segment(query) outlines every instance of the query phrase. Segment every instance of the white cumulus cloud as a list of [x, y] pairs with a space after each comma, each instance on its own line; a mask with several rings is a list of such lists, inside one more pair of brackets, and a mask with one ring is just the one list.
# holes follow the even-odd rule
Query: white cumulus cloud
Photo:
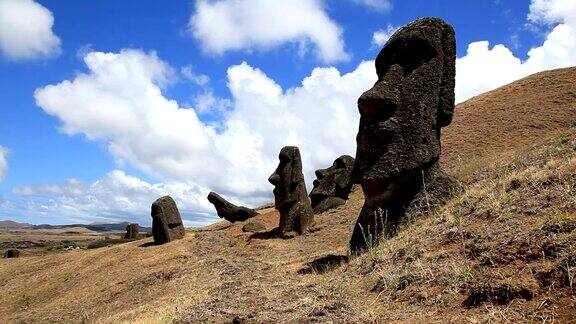
[[54, 18], [51, 12], [47, 8], [32, 0], [0, 0], [0, 52], [9, 59], [14, 60], [21, 60], [46, 57], [52, 57], [60, 53], [60, 40], [54, 33], [52, 29], [54, 22]]
[[[57, 118], [61, 124], [61, 131], [70, 135], [80, 134], [93, 141], [105, 144], [117, 161], [127, 163], [163, 180], [158, 184], [151, 184], [117, 171], [97, 182], [111, 184], [103, 188], [94, 184], [86, 186], [88, 194], [78, 196], [67, 192], [59, 195], [58, 205], [40, 204], [45, 211], [58, 212], [62, 202], [69, 202], [68, 208], [76, 214], [75, 205], [85, 214], [101, 215], [97, 211], [117, 194], [121, 203], [111, 204], [101, 217], [141, 217], [144, 222], [150, 217], [145, 212], [156, 197], [171, 192], [190, 215], [205, 215], [213, 212], [205, 197], [209, 190], [217, 191], [234, 202], [252, 207], [272, 199], [271, 186], [266, 180], [278, 163], [277, 154], [284, 145], [297, 145], [301, 151], [306, 182], [310, 190], [314, 170], [330, 165], [340, 154], [354, 154], [359, 115], [356, 106], [357, 97], [372, 85], [376, 78], [373, 61], [361, 62], [354, 71], [344, 74], [332, 67], [316, 68], [296, 87], [284, 89], [262, 71], [245, 62], [228, 68], [227, 76], [231, 99], [207, 97], [205, 106], [215, 105], [218, 100], [226, 100], [226, 112], [216, 124], [207, 124], [197, 117], [204, 108], [184, 106], [164, 96], [163, 89], [173, 80], [173, 69], [155, 54], [134, 50], [124, 50], [117, 53], [88, 52], [84, 58], [88, 70], [71, 79], [37, 89], [35, 93], [36, 102], [45, 112]], [[490, 46], [487, 40], [470, 44], [466, 55], [457, 60], [457, 97], [459, 101], [537, 71], [574, 64], [574, 26], [570, 24], [570, 12], [561, 17], [547, 18], [551, 29], [542, 44], [529, 51], [527, 60], [522, 61], [503, 45]], [[133, 195], [125, 193], [126, 183], [130, 189]], [[89, 197], [90, 203], [83, 202], [84, 196]], [[112, 183], [123, 189], [113, 189]]]
[[197, 226], [218, 219], [208, 213], [212, 207], [205, 198], [209, 191], [190, 184], [178, 183], [165, 183], [151, 184], [118, 170], [114, 170], [88, 186], [76, 179], [67, 179], [63, 185], [37, 186], [27, 186], [14, 189], [14, 194], [24, 196], [36, 196], [22, 201], [11, 201], [3, 208], [5, 213], [15, 209], [19, 214], [54, 221], [54, 217], [58, 217], [56, 223], [73, 222], [90, 223], [95, 221], [102, 222], [113, 222], [121, 220], [136, 221], [142, 224], [151, 224], [150, 207], [155, 199], [168, 194], [172, 196], [177, 204], [183, 217], [189, 226]]
[[220, 55], [228, 51], [249, 50], [256, 49], [260, 50], [273, 48], [288, 43], [297, 43], [302, 50], [312, 44], [317, 57], [324, 62], [332, 62], [345, 60], [349, 57], [345, 50], [340, 27], [327, 15], [321, 0], [300, 0], [296, 1], [286, 0], [271, 1], [267, 0], [221, 0], [215, 1], [199, 0], [189, 22], [189, 29], [192, 34], [200, 43], [205, 52]]
[[398, 30], [398, 27], [393, 26], [389, 24], [388, 24], [386, 28], [387, 29], [381, 29], [374, 32], [372, 38], [372, 47], [375, 48], [382, 48], [393, 34]]
[[[297, 145], [301, 150], [308, 187], [312, 184], [314, 170], [329, 165], [341, 154], [354, 154], [358, 115], [355, 107], [358, 96], [373, 83], [376, 77], [372, 61], [361, 63], [357, 69], [347, 74], [341, 74], [336, 68], [317, 68], [297, 87], [284, 90], [263, 72], [244, 63], [228, 68], [228, 86], [232, 96], [229, 102], [232, 107], [217, 125], [206, 124], [199, 119], [195, 109], [182, 106], [162, 95], [162, 86], [170, 83], [172, 69], [154, 53], [147, 53], [137, 50], [125, 50], [118, 53], [89, 52], [84, 58], [88, 71], [77, 75], [74, 79], [37, 89], [35, 93], [36, 102], [45, 112], [58, 118], [61, 123], [61, 131], [70, 135], [81, 134], [94, 141], [105, 143], [117, 161], [128, 163], [172, 183], [217, 191], [237, 202], [252, 206], [272, 200], [271, 187], [266, 180], [278, 163], [277, 154], [284, 145]], [[199, 191], [187, 197], [193, 212], [205, 212], [205, 191]]]
[[368, 8], [378, 12], [387, 12], [391, 10], [392, 9], [392, 5], [390, 1], [388, 0], [353, 0], [354, 3], [368, 7]]
[[576, 65], [576, 1], [570, 0], [532, 0], [528, 17], [530, 23], [551, 25], [552, 29], [546, 36], [544, 42], [539, 46], [532, 48], [527, 54], [528, 58], [524, 61], [514, 55], [512, 51], [502, 44], [497, 44], [491, 47], [488, 41], [480, 41], [469, 44], [466, 55], [457, 60], [456, 99], [459, 102], [479, 94], [496, 88], [528, 75], [544, 70], [572, 66]]
[[8, 156], [9, 151], [8, 149], [1, 146], [0, 147], [0, 182], [4, 179], [8, 169], [7, 154]]

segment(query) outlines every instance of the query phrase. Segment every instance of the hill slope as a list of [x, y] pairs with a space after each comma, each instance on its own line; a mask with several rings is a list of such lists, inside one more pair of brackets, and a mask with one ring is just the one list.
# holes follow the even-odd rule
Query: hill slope
[[465, 101], [456, 107], [453, 123], [443, 130], [442, 139], [443, 150], [442, 161], [449, 170], [465, 172], [462, 166], [479, 165], [493, 161], [495, 157], [499, 158], [508, 157], [518, 149], [544, 140], [569, 127], [576, 125], [576, 67], [539, 72], [538, 73]]
[[[316, 225], [311, 233], [288, 240], [251, 238], [241, 231], [242, 224], [219, 223], [205, 228], [189, 230], [185, 238], [162, 246], [147, 246], [148, 239], [107, 248], [0, 260], [0, 317], [9, 322], [85, 322], [171, 322], [251, 320], [256, 321], [287, 321], [291, 320], [342, 321], [431, 322], [436, 321], [473, 322], [506, 321], [510, 322], [551, 321], [567, 322], [575, 320], [576, 234], [576, 129], [557, 117], [559, 109], [566, 120], [576, 120], [576, 97], [566, 97], [572, 86], [565, 83], [568, 78], [576, 79], [576, 69], [565, 69], [535, 75], [468, 101], [457, 107], [455, 123], [446, 130], [443, 159], [452, 173], [465, 180], [466, 192], [432, 215], [406, 224], [398, 236], [385, 241], [362, 256], [344, 263], [351, 229], [363, 203], [361, 190], [357, 187], [346, 204], [316, 217]], [[278, 223], [278, 213], [271, 208], [260, 210], [256, 220], [271, 228]], [[517, 87], [537, 90], [541, 93], [531, 101], [511, 96]], [[510, 103], [487, 117], [487, 126], [481, 123], [484, 114], [505, 98]], [[556, 100], [560, 102], [554, 109], [536, 109]], [[503, 111], [518, 118], [511, 126]], [[524, 118], [545, 126], [534, 128]], [[466, 154], [459, 164], [453, 162], [459, 154]]]

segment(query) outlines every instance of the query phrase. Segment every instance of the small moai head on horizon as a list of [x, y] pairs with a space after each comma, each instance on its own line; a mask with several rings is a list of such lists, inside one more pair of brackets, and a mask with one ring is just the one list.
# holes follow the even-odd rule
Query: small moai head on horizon
[[455, 35], [452, 27], [440, 19], [434, 18], [424, 18], [415, 21], [397, 31], [388, 41], [377, 57], [375, 62], [378, 79], [372, 88], [363, 93], [358, 100], [358, 108], [361, 116], [359, 131], [357, 137], [357, 151], [354, 178], [362, 184], [366, 195], [370, 197], [372, 190], [376, 193], [382, 192], [382, 180], [393, 178], [407, 170], [416, 170], [435, 163], [440, 156], [440, 130], [451, 123], [454, 109], [455, 63]]
[[[354, 158], [347, 155], [342, 155], [336, 159], [329, 168], [315, 170], [316, 178], [313, 183], [313, 188], [309, 195], [311, 199], [312, 206], [316, 213], [321, 212], [316, 207], [327, 199], [340, 199], [343, 203], [348, 197], [352, 184], [351, 179], [351, 175], [354, 164]], [[326, 208], [321, 208], [323, 212]]]
[[130, 223], [132, 224], [128, 224], [126, 228], [126, 233], [124, 237], [126, 239], [137, 239], [139, 235], [139, 224], [135, 223]]
[[301, 185], [305, 184], [302, 172], [302, 164], [299, 149], [293, 146], [287, 146], [282, 148], [279, 154], [279, 163], [276, 170], [268, 179], [271, 184], [274, 185], [275, 207], [280, 211], [285, 205], [289, 205], [298, 201], [301, 199]]

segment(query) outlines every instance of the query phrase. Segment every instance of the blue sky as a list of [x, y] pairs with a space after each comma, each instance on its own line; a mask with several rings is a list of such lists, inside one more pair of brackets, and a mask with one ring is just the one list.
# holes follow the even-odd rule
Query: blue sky
[[356, 98], [376, 79], [371, 62], [394, 29], [422, 16], [441, 17], [455, 28], [457, 36], [457, 101], [461, 101], [540, 70], [576, 65], [576, 6], [573, 0], [489, 1], [416, 0], [412, 1], [361, 0], [241, 1], [66, 1], [0, 0], [0, 193], [0, 218], [37, 223], [60, 223], [129, 220], [149, 224], [149, 206], [155, 198], [167, 193], [175, 197], [189, 226], [215, 221], [214, 212], [204, 196], [212, 189], [237, 202], [252, 206], [271, 200], [271, 187], [265, 179], [274, 170], [279, 149], [284, 145], [298, 145], [302, 152], [307, 185], [311, 185], [314, 170], [330, 164], [340, 154], [355, 154], [354, 137], [357, 130]]

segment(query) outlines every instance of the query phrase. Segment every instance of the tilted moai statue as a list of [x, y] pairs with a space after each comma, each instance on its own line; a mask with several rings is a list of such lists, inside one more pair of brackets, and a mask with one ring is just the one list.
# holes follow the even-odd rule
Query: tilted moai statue
[[214, 192], [210, 192], [207, 198], [215, 207], [216, 210], [219, 217], [227, 220], [233, 223], [236, 222], [241, 222], [253, 217], [258, 214], [255, 210], [251, 209], [241, 206], [237, 206], [229, 202], [216, 193]]
[[314, 216], [307, 193], [303, 174], [302, 173], [302, 163], [298, 147], [288, 146], [281, 149], [279, 156], [280, 161], [276, 170], [269, 178], [269, 182], [274, 185], [275, 207], [280, 213], [280, 220], [278, 230], [282, 234], [294, 231], [301, 235], [313, 222]]
[[331, 167], [324, 169], [320, 169], [315, 172], [317, 178], [313, 183], [314, 187], [310, 194], [311, 204], [315, 214], [321, 213], [327, 210], [338, 206], [344, 204], [348, 197], [352, 186], [351, 175], [354, 165], [354, 158], [347, 155], [343, 155], [336, 159]]
[[185, 231], [181, 217], [175, 202], [170, 196], [165, 196], [158, 199], [152, 204], [151, 211], [151, 215], [153, 219], [152, 226], [152, 232], [155, 244], [163, 244], [173, 240], [183, 238], [185, 234]]
[[124, 239], [137, 239], [139, 234], [139, 224], [134, 223], [130, 223], [132, 224], [127, 225], [126, 230], [126, 234], [124, 235]]
[[407, 211], [419, 206], [429, 210], [445, 202], [458, 186], [456, 182], [444, 174], [439, 166], [441, 128], [451, 124], [454, 109], [455, 63], [455, 37], [453, 28], [440, 19], [424, 18], [415, 21], [397, 31], [388, 41], [377, 57], [375, 62], [378, 79], [374, 86], [359, 97], [358, 106], [361, 118], [357, 138], [357, 151], [353, 177], [361, 183], [365, 198], [365, 203], [354, 228], [349, 247], [353, 253], [362, 251], [370, 244], [377, 242], [383, 233], [394, 234]]

